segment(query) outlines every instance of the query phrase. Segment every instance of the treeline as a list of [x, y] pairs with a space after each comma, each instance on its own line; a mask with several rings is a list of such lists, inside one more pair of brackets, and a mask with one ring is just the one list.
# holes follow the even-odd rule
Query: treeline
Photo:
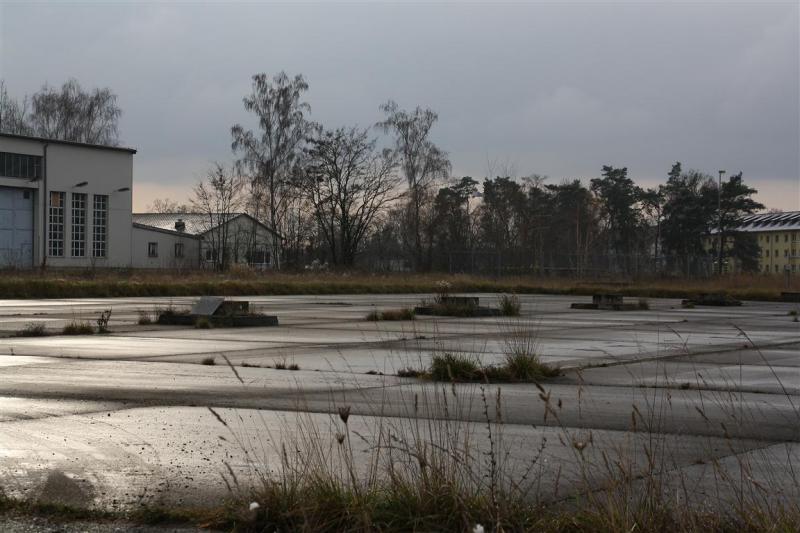
[[[467, 176], [439, 189], [431, 200], [425, 235], [426, 267], [433, 270], [507, 272], [511, 271], [584, 276], [599, 272], [629, 274], [662, 273], [705, 275], [734, 259], [741, 270], [754, 271], [758, 268], [758, 244], [751, 235], [734, 231], [742, 217], [764, 207], [751, 198], [756, 191], [744, 183], [741, 173], [723, 181], [721, 190], [713, 177], [697, 171], [683, 171], [681, 163], [675, 163], [663, 184], [649, 189], [638, 187], [629, 176], [627, 168], [604, 166], [599, 177], [590, 179], [587, 187], [578, 179], [554, 184], [537, 175], [518, 179], [499, 177], [478, 182]], [[402, 236], [402, 216], [396, 216], [393, 230], [381, 229], [378, 234]], [[707, 250], [705, 242], [710, 235], [716, 235], [719, 228], [726, 244], [719, 257], [716, 236], [710, 241], [711, 249]], [[395, 245], [395, 253], [403, 249]], [[377, 247], [386, 249], [386, 242]]]
[[[215, 164], [195, 187], [189, 205], [162, 198], [152, 204], [152, 211], [195, 211], [208, 215], [211, 227], [244, 210], [284, 236], [270, 250], [278, 267], [292, 269], [319, 266], [392, 270], [554, 274], [584, 276], [596, 273], [708, 275], [735, 261], [737, 268], [750, 272], [758, 269], [758, 245], [750, 235], [735, 233], [742, 217], [765, 207], [752, 199], [756, 191], [744, 182], [741, 172], [724, 180], [675, 164], [665, 175], [664, 183], [654, 188], [641, 188], [630, 178], [626, 167], [605, 166], [586, 183], [576, 178], [555, 183], [543, 176], [496, 176], [479, 181], [470, 177], [453, 178], [448, 154], [433, 142], [431, 133], [439, 118], [435, 111], [419, 107], [406, 111], [390, 100], [378, 109], [383, 116], [375, 125], [327, 127], [311, 120], [311, 109], [304, 97], [309, 88], [303, 77], [281, 73], [271, 78], [262, 73], [252, 77], [252, 91], [242, 99], [245, 110], [257, 119], [257, 129], [235, 124], [231, 129], [232, 162]], [[105, 144], [116, 144], [120, 111], [110, 89], [84, 90], [72, 79], [58, 89], [47, 87], [20, 102], [9, 97], [0, 83], [0, 130]], [[225, 253], [220, 253], [217, 268], [226, 269]]]

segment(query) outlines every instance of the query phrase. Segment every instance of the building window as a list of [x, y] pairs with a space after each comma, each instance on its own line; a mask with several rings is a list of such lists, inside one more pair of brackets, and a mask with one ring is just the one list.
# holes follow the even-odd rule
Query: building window
[[71, 257], [84, 257], [86, 244], [86, 209], [87, 195], [84, 193], [72, 193], [71, 222]]
[[182, 243], [175, 243], [174, 248], [174, 257], [177, 258], [183, 258], [184, 256], [184, 244]]
[[790, 250], [786, 249], [784, 251], [784, 256], [785, 258], [789, 256], [789, 251]]
[[107, 254], [108, 215], [108, 195], [93, 195], [93, 257], [98, 258], [104, 258]]
[[779, 255], [779, 251], [780, 250], [776, 249], [774, 251], [774, 257], [778, 257]]
[[156, 242], [149, 242], [148, 245], [148, 257], [153, 258], [159, 257], [158, 256], [158, 243]]
[[50, 191], [49, 202], [48, 255], [55, 257], [62, 257], [64, 254], [64, 210], [65, 192]]
[[215, 259], [215, 254], [213, 249], [209, 247], [205, 251], [205, 260], [209, 262], [214, 261]]
[[779, 267], [778, 265], [774, 265], [774, 270], [776, 273], [779, 272]]
[[785, 234], [784, 237], [784, 242], [788, 242], [789, 238], [789, 234]]
[[767, 243], [771, 242], [770, 241], [770, 237], [768, 234], [765, 238]]
[[19, 154], [4, 152], [0, 152], [0, 174], [6, 177], [30, 179], [37, 179], [41, 178], [42, 172], [42, 157], [24, 154]]
[[769, 257], [769, 250], [764, 250], [764, 255], [765, 257]]

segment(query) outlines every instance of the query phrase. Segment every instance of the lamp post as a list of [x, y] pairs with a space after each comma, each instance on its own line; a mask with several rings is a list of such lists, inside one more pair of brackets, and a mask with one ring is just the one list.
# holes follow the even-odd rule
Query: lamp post
[[722, 275], [723, 248], [723, 242], [721, 212], [721, 195], [722, 179], [726, 171], [724, 170], [719, 170], [718, 173], [718, 240], [718, 274]]

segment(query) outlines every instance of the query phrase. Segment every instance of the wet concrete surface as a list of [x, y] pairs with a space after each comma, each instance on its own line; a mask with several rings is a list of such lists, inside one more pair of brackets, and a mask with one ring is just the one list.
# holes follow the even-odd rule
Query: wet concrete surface
[[[536, 462], [544, 493], [578, 486], [582, 472], [575, 455], [576, 441], [591, 442], [580, 454], [600, 476], [604, 457], [623, 454], [641, 468], [645, 463], [642, 446], [656, 438], [669, 459], [669, 472], [693, 479], [693, 489], [706, 495], [720, 489], [710, 462], [734, 470], [745, 460], [755, 465], [749, 475], [796, 495], [798, 482], [785, 468], [800, 452], [800, 325], [789, 316], [792, 304], [746, 302], [743, 307], [682, 309], [677, 300], [650, 300], [650, 310], [622, 312], [571, 310], [568, 304], [586, 297], [522, 296], [522, 317], [470, 319], [422, 317], [413, 322], [366, 322], [368, 311], [413, 306], [422, 298], [416, 295], [246, 297], [258, 311], [278, 315], [280, 327], [200, 330], [137, 324], [140, 314], [169, 306], [189, 307], [193, 298], [148, 298], [0, 301], [0, 377], [0, 484], [6, 493], [26, 497], [69, 497], [92, 506], [123, 509], [139, 504], [192, 505], [217, 502], [230, 493], [222, 475], [232, 471], [243, 486], [277, 465], [279, 441], [313, 437], [329, 445], [342, 429], [336, 410], [345, 405], [352, 409], [351, 428], [367, 438], [390, 421], [401, 429], [417, 419], [455, 418], [476, 435], [475, 447], [485, 447], [486, 412], [502, 421], [510, 458], [521, 465]], [[394, 376], [400, 368], [424, 368], [434, 352], [451, 351], [468, 354], [488, 364], [501, 361], [511, 343], [534, 343], [543, 360], [564, 368], [563, 375], [543, 384], [543, 391], [529, 384], [447, 386]], [[31, 322], [40, 322], [53, 332], [74, 320], [93, 320], [102, 309], [113, 309], [110, 335], [22, 338], [7, 336]], [[298, 364], [299, 371], [270, 369], [280, 363]], [[454, 399], [445, 412], [440, 395], [451, 394]], [[486, 304], [494, 303], [495, 295], [480, 295]], [[495, 413], [497, 388], [502, 400]], [[214, 366], [200, 363], [213, 356]]]

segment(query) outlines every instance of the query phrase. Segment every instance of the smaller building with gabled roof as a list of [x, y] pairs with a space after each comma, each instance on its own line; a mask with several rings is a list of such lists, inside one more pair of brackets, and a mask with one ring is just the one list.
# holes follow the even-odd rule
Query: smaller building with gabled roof
[[260, 269], [269, 269], [274, 267], [273, 249], [282, 236], [247, 213], [133, 213], [133, 268], [199, 268], [216, 269], [238, 265], [245, 265]]

